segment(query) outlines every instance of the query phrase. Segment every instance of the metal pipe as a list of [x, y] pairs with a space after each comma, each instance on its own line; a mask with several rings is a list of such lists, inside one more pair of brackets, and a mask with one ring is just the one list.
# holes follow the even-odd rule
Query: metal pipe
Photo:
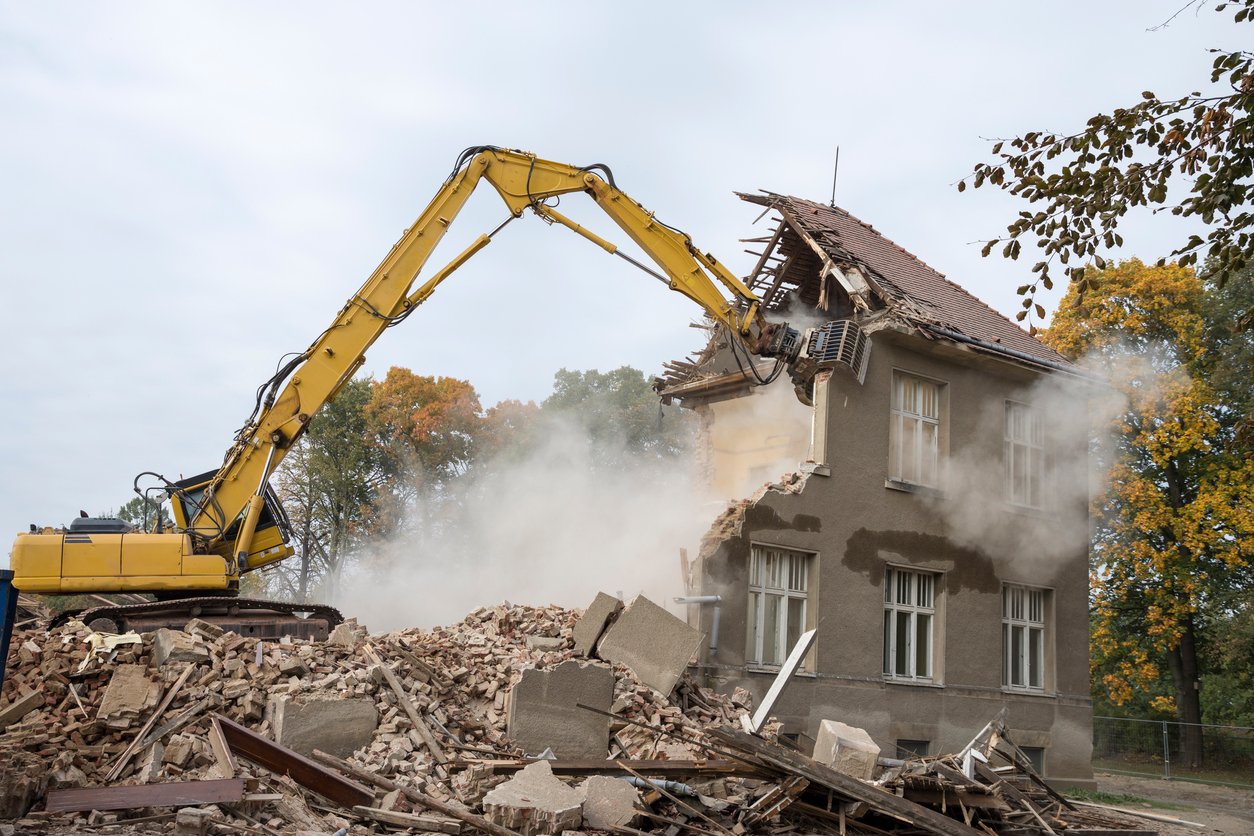
[[675, 603], [684, 604], [714, 604], [712, 619], [711, 632], [708, 650], [711, 657], [717, 653], [721, 614], [721, 607], [722, 597], [718, 595], [704, 595], [702, 596], [680, 596], [673, 599]]

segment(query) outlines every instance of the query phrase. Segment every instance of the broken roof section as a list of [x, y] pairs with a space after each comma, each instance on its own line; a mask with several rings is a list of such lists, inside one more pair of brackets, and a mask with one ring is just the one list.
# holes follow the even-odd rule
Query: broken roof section
[[[852, 318], [864, 321], [886, 317], [931, 339], [955, 341], [1014, 361], [1068, 370], [1072, 364], [1023, 329], [864, 222], [840, 208], [767, 191], [759, 194], [736, 193], [741, 199], [772, 209], [780, 215], [770, 235], [752, 241], [765, 247], [745, 283], [762, 298], [764, 311], [813, 310], [828, 319]], [[708, 351], [690, 362], [668, 363], [667, 389], [692, 381], [703, 362], [710, 359]]]

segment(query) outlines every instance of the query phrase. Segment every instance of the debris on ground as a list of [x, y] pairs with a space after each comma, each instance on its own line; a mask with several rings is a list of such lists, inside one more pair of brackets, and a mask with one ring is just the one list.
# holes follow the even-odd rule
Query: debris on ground
[[478, 609], [453, 626], [373, 635], [349, 619], [324, 640], [255, 640], [194, 618], [185, 628], [115, 639], [73, 621], [52, 629], [45, 618], [30, 619], [14, 637], [10, 672], [0, 695], [0, 833], [355, 834], [394, 832], [484, 833], [511, 836], [579, 831], [711, 836], [804, 833], [1044, 834], [1152, 831], [1113, 812], [1073, 806], [1051, 789], [993, 721], [961, 754], [899, 761], [885, 761], [864, 734], [831, 718], [817, 753], [802, 753], [775, 736], [770, 722], [759, 736], [743, 732], [740, 719], [753, 709], [747, 694], [725, 695], [701, 686], [684, 668], [701, 635], [642, 597], [625, 607], [602, 595], [583, 622], [577, 609], [502, 605]]

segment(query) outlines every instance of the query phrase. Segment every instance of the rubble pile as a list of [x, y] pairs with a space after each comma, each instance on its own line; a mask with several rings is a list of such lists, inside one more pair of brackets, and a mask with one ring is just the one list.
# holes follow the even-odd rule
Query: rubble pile
[[[856, 778], [740, 727], [752, 707], [747, 693], [723, 695], [700, 686], [685, 670], [701, 634], [641, 597], [624, 609], [618, 600], [601, 595], [588, 611], [504, 605], [477, 610], [450, 627], [372, 635], [351, 620], [336, 627], [327, 641], [261, 641], [194, 619], [183, 629], [117, 636], [95, 633], [76, 620], [52, 630], [42, 621], [16, 634], [0, 706], [0, 833], [263, 833], [484, 832], [497, 836], [580, 831], [738, 836], [751, 832], [930, 833], [1065, 832], [1073, 821], [1118, 828], [1115, 820], [1090, 812], [1082, 819], [1033, 783], [990, 766], [994, 744], [962, 762], [932, 759], [892, 766], [873, 779], [865, 752]], [[849, 754], [852, 731], [827, 748]]]

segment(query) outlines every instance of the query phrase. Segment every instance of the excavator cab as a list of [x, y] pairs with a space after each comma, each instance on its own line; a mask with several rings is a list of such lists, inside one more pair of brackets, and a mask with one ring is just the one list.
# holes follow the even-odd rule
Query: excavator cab
[[[289, 544], [290, 522], [274, 490], [267, 485], [264, 492], [264, 504], [248, 552], [236, 570], [242, 572], [272, 563], [292, 555], [295, 551]], [[200, 506], [204, 501], [206, 488], [217, 474], [216, 470], [174, 482], [169, 492], [173, 517], [178, 530], [186, 530], [190, 521], [195, 518]], [[233, 521], [219, 540], [220, 546], [212, 551], [229, 561], [239, 561], [234, 549], [242, 524], [242, 516]]]

